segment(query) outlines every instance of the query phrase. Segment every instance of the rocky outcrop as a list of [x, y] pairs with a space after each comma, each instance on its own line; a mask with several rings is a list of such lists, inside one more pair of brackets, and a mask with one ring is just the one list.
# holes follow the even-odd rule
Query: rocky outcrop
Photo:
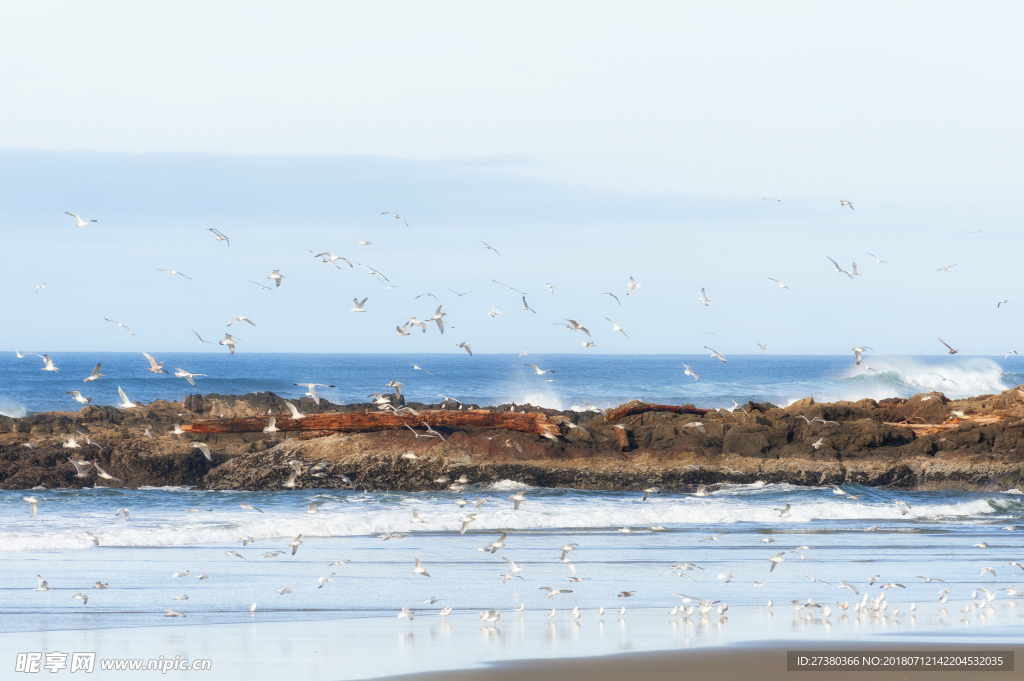
[[[284, 400], [270, 393], [240, 396], [192, 395], [182, 402], [156, 402], [128, 412], [108, 407], [86, 407], [79, 412], [56, 412], [0, 421], [0, 488], [69, 487], [97, 485], [192, 485], [209, 489], [280, 489], [290, 471], [287, 461], [300, 460], [305, 473], [296, 480], [297, 487], [342, 487], [344, 475], [361, 487], [378, 490], [423, 490], [444, 488], [433, 480], [465, 474], [475, 482], [511, 479], [538, 486], [634, 490], [656, 485], [670, 490], [726, 482], [855, 483], [910, 488], [1003, 489], [1024, 486], [1024, 386], [993, 395], [951, 402], [940, 393], [917, 395], [910, 399], [820, 404], [809, 398], [785, 407], [751, 403], [732, 412], [709, 411], [703, 415], [632, 409], [634, 415], [611, 422], [604, 414], [568, 412], [524, 407], [529, 412], [543, 412], [561, 431], [554, 441], [532, 434], [505, 430], [436, 428], [445, 439], [420, 437], [407, 430], [346, 434], [257, 432], [172, 435], [172, 427], [195, 419], [251, 417], [285, 413]], [[375, 412], [371, 404], [337, 406], [304, 398], [298, 408], [306, 414]], [[67, 456], [94, 461], [123, 483], [76, 477]], [[211, 463], [190, 443], [204, 441], [212, 451]], [[625, 428], [628, 451], [622, 452], [616, 427]], [[416, 410], [442, 409], [445, 405], [410, 404]], [[75, 435], [79, 448], [67, 449], [67, 435]]]

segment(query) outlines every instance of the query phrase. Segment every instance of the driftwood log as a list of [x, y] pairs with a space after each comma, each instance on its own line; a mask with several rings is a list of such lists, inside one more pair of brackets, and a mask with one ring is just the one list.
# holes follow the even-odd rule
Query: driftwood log
[[[424, 422], [435, 428], [441, 427], [455, 429], [503, 429], [549, 437], [559, 435], [559, 426], [542, 413], [525, 413], [484, 410], [430, 410], [420, 411], [418, 417], [408, 414], [401, 416], [386, 412], [376, 412], [308, 415], [300, 419], [294, 419], [283, 414], [274, 415], [277, 428], [282, 431], [319, 431], [323, 433], [346, 433], [367, 432], [405, 428], [424, 429]], [[270, 415], [248, 417], [198, 420], [189, 425], [182, 425], [182, 431], [207, 434], [228, 433], [262, 432], [269, 422]]]
[[624, 418], [628, 416], [653, 411], [665, 411], [677, 414], [691, 414], [704, 416], [710, 410], [697, 408], [689, 406], [660, 405], [634, 402], [628, 404], [610, 411], [606, 415], [606, 420], [610, 422]]

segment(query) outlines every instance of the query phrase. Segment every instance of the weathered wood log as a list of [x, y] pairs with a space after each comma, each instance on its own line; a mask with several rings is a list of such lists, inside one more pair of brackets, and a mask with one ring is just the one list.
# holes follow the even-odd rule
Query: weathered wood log
[[[389, 412], [376, 412], [333, 414], [312, 414], [300, 419], [294, 419], [283, 414], [275, 415], [277, 428], [282, 431], [368, 432], [395, 429], [403, 429], [407, 426], [422, 430], [424, 421], [434, 428], [470, 429], [474, 428], [503, 429], [551, 437], [559, 435], [559, 427], [544, 414], [481, 410], [430, 410], [420, 411], [418, 417], [408, 414], [400, 416]], [[181, 426], [184, 431], [203, 434], [228, 433], [262, 432], [269, 422], [270, 415], [248, 417], [198, 420], [189, 425]]]
[[683, 406], [661, 405], [633, 402], [606, 413], [606, 421], [613, 421], [621, 419], [627, 416], [653, 411], [665, 411], [677, 414], [693, 414], [702, 416], [713, 410], [701, 409], [690, 406]]

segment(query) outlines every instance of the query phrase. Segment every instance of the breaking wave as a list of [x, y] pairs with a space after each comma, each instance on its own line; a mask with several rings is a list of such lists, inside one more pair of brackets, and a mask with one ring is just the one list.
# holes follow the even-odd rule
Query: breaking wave
[[[241, 536], [255, 537], [258, 549], [284, 542], [302, 533], [306, 538], [377, 535], [386, 532], [460, 532], [464, 513], [478, 512], [469, 531], [493, 533], [550, 529], [598, 531], [629, 527], [641, 529], [658, 523], [677, 530], [690, 530], [709, 525], [759, 523], [778, 529], [787, 525], [831, 521], [829, 527], [836, 528], [834, 521], [862, 521], [868, 522], [948, 519], [985, 521], [986, 517], [1008, 513], [1005, 496], [1002, 506], [987, 498], [949, 503], [915, 503], [906, 517], [888, 501], [800, 500], [779, 485], [767, 485], [757, 491], [785, 494], [759, 500], [726, 492], [703, 498], [653, 495], [647, 503], [623, 494], [601, 498], [528, 497], [517, 512], [508, 504], [488, 504], [478, 511], [469, 506], [460, 511], [449, 498], [405, 498], [402, 503], [389, 503], [373, 496], [344, 498], [317, 495], [323, 502], [319, 514], [308, 515], [292, 501], [285, 507], [275, 507], [279, 502], [264, 503], [265, 514], [239, 512], [232, 499], [231, 508], [201, 509], [201, 513], [185, 515], [184, 508], [164, 509], [151, 521], [142, 511], [130, 521], [112, 521], [109, 514], [71, 514], [45, 522], [17, 521], [0, 533], [0, 551], [33, 551], [95, 548], [84, 532], [96, 533], [103, 547], [185, 546], [203, 544], [235, 544]], [[513, 481], [503, 481], [481, 491], [504, 492], [528, 487]], [[791, 517], [782, 521], [772, 508], [786, 505], [782, 498], [792, 501]], [[410, 526], [413, 506], [426, 522]], [[45, 519], [46, 506], [41, 504], [37, 521]], [[501, 496], [487, 500], [498, 503]]]

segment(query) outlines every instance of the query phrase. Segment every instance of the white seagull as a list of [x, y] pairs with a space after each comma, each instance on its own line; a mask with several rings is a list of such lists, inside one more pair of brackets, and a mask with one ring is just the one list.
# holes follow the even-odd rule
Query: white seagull
[[774, 278], [768, 277], [768, 279], [777, 283], [778, 283], [781, 289], [785, 289], [795, 296], [797, 295], [793, 290], [782, 282]]
[[619, 331], [628, 339], [630, 338], [626, 333], [623, 328], [622, 328], [615, 322], [609, 318], [606, 317], [606, 320], [613, 324], [613, 331]]
[[717, 358], [724, 362], [727, 362], [727, 359], [722, 355], [713, 349], [707, 346], [703, 346], [711, 352], [710, 358]]
[[83, 379], [83, 382], [86, 383], [93, 381], [106, 376], [100, 373], [102, 366], [99, 362], [92, 372], [87, 378]]
[[698, 299], [699, 302], [703, 302], [705, 306], [709, 306], [710, 300], [706, 295], [705, 290], [703, 287], [700, 291], [700, 295]]
[[361, 313], [366, 311], [363, 307], [368, 299], [369, 298], [364, 298], [361, 302], [355, 297], [353, 300], [354, 307], [349, 312], [354, 312]]
[[86, 221], [82, 219], [78, 214], [70, 212], [65, 212], [65, 214], [75, 218], [76, 222], [75, 226], [79, 228], [86, 227], [90, 223], [94, 223], [99, 221], [94, 219]]
[[270, 275], [265, 278], [274, 280], [277, 287], [280, 286], [284, 276], [279, 273], [279, 270], [273, 270], [271, 275]]
[[129, 399], [121, 387], [119, 385], [118, 390], [121, 400], [121, 404], [115, 406], [121, 409], [128, 409], [137, 408], [137, 405], [130, 400]]
[[103, 318], [107, 321], [115, 324], [119, 327], [124, 329], [134, 336], [134, 332], [124, 324], [117, 321], [106, 318]]

